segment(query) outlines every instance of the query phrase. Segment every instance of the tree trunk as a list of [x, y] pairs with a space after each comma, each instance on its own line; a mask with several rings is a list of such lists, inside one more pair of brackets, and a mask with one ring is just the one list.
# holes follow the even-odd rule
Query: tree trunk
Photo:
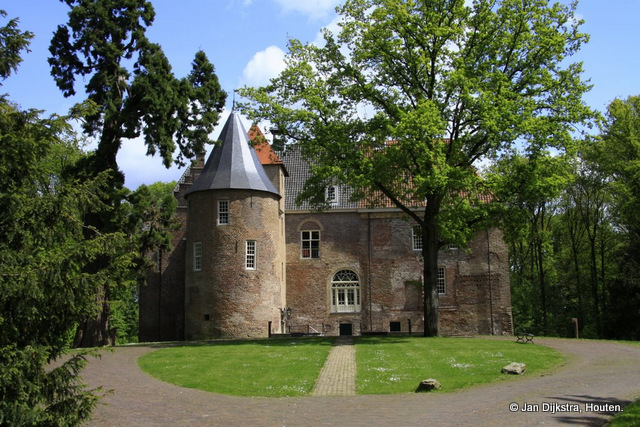
[[73, 347], [77, 348], [81, 347], [83, 348], [107, 346], [115, 344], [115, 339], [111, 336], [109, 323], [110, 313], [110, 308], [108, 300], [109, 292], [108, 286], [106, 284], [104, 288], [96, 290], [96, 299], [101, 308], [97, 315], [86, 320], [77, 326], [76, 333], [74, 338]]
[[422, 227], [422, 236], [423, 246], [422, 250], [423, 262], [424, 292], [424, 328], [423, 335], [426, 337], [440, 336], [439, 321], [439, 298], [437, 286], [439, 240], [437, 230], [436, 214], [439, 209], [439, 201], [436, 197], [428, 199], [427, 207], [425, 211], [424, 223]]

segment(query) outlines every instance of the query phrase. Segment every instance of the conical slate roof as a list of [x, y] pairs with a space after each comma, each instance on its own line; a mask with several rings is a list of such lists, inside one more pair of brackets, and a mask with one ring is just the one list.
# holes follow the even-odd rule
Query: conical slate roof
[[232, 112], [223, 128], [220, 137], [222, 144], [215, 147], [205, 165], [201, 173], [187, 194], [199, 191], [222, 189], [243, 189], [269, 192], [280, 195], [267, 176], [255, 150], [249, 144], [248, 135], [241, 121], [238, 113]]

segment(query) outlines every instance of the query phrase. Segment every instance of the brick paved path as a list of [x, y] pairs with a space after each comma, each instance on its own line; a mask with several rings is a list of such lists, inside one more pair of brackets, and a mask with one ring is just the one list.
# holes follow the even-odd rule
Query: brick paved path
[[352, 337], [339, 337], [335, 342], [329, 355], [320, 373], [312, 394], [314, 396], [348, 396], [355, 395], [356, 387], [356, 363], [354, 342]]
[[[226, 425], [235, 426], [369, 426], [476, 425], [480, 426], [507, 425], [513, 426], [578, 424], [583, 425], [602, 425], [611, 414], [606, 411], [586, 411], [587, 404], [625, 404], [640, 396], [640, 346], [604, 342], [555, 339], [536, 339], [536, 345], [548, 345], [566, 354], [568, 362], [551, 375], [518, 377], [454, 393], [432, 393], [371, 396], [315, 396], [295, 398], [245, 398], [220, 395], [174, 386], [149, 377], [138, 368], [136, 361], [140, 356], [155, 349], [151, 346], [123, 347], [103, 354], [101, 359], [91, 360], [83, 374], [85, 381], [94, 386], [100, 385], [114, 390], [96, 410], [91, 425], [104, 426]], [[582, 412], [542, 412], [542, 403], [578, 404]], [[521, 406], [524, 402], [541, 405], [538, 412], [510, 412], [509, 405], [514, 402]]]

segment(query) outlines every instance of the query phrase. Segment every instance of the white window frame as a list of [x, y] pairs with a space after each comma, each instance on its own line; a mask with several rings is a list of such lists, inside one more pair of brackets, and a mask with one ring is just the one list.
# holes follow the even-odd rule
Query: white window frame
[[301, 237], [301, 259], [320, 259], [320, 230], [302, 230], [300, 235]]
[[201, 271], [202, 269], [202, 242], [197, 241], [199, 242], [194, 242], [193, 247], [193, 271]]
[[412, 247], [414, 251], [422, 251], [423, 247], [423, 241], [421, 231], [421, 227], [418, 225], [416, 225], [412, 227]]
[[[337, 185], [332, 185], [325, 188], [325, 201], [333, 205], [337, 205], [338, 204], [339, 196], [339, 189]], [[332, 195], [330, 194], [333, 193]]]
[[229, 200], [224, 199], [217, 201], [217, 225], [229, 225], [230, 221], [230, 205]]
[[361, 311], [361, 291], [359, 277], [354, 271], [345, 269], [336, 272], [332, 278], [331, 285], [331, 313], [357, 313]]
[[446, 268], [443, 266], [438, 266], [437, 273], [437, 290], [439, 295], [442, 295], [446, 294]]
[[255, 240], [247, 240], [245, 244], [245, 269], [250, 270], [256, 270], [257, 266], [257, 244]]

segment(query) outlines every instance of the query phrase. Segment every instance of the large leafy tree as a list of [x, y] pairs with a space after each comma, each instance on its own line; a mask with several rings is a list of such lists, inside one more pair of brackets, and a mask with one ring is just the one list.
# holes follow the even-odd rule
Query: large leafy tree
[[[178, 79], [174, 76], [169, 63], [160, 46], [147, 39], [145, 30], [153, 23], [154, 11], [150, 2], [143, 0], [61, 0], [71, 8], [68, 23], [57, 28], [50, 46], [52, 75], [66, 97], [76, 94], [76, 79], [80, 77], [86, 82], [84, 89], [88, 100], [96, 107], [83, 123], [85, 133], [97, 139], [98, 147], [75, 171], [77, 176], [91, 177], [110, 170], [112, 192], [105, 194], [103, 201], [114, 208], [108, 213], [89, 210], [85, 217], [85, 224], [103, 232], [121, 229], [126, 216], [120, 207], [123, 196], [123, 176], [117, 165], [116, 157], [122, 143], [129, 138], [143, 137], [150, 154], [159, 153], [165, 166], [169, 166], [175, 154], [177, 164], [203, 151], [225, 102], [226, 94], [220, 87], [214, 68], [202, 51], [196, 54], [191, 73], [186, 78]], [[105, 345], [111, 342], [109, 327], [109, 311], [110, 286], [96, 290], [97, 297], [103, 304], [101, 315], [87, 321], [78, 331], [76, 343], [81, 346]], [[108, 258], [99, 258], [90, 268], [95, 272], [107, 268], [112, 260]]]
[[483, 186], [473, 168], [483, 159], [498, 155], [517, 142], [526, 147], [561, 147], [570, 141], [570, 127], [589, 118], [590, 112], [581, 99], [588, 86], [581, 79], [581, 65], [568, 60], [588, 38], [578, 30], [581, 23], [575, 16], [576, 5], [549, 4], [548, 0], [476, 0], [469, 7], [464, 0], [348, 0], [338, 9], [342, 18], [337, 36], [326, 31], [323, 47], [291, 40], [286, 69], [265, 88], [246, 88], [241, 93], [250, 100], [247, 110], [253, 118], [268, 118], [291, 143], [298, 143], [316, 166], [304, 196], [319, 202], [322, 186], [334, 179], [356, 188], [355, 197], [381, 193], [422, 227], [425, 295], [425, 336], [438, 335], [437, 251], [446, 241], [464, 241], [482, 220], [487, 204], [477, 203]]

